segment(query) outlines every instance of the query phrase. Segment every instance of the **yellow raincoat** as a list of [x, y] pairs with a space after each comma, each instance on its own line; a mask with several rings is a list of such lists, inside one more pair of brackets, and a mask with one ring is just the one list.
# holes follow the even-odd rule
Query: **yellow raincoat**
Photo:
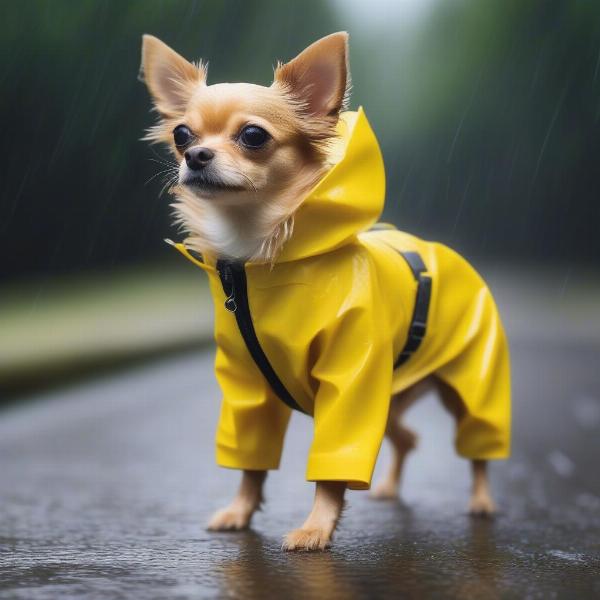
[[[234, 294], [223, 281], [215, 257], [191, 255], [182, 243], [175, 247], [207, 273], [215, 303], [216, 375], [224, 396], [216, 438], [216, 460], [221, 466], [240, 469], [277, 469], [291, 411], [259, 369], [237, 323], [244, 300], [260, 349], [275, 374], [299, 407], [314, 418], [314, 435], [308, 458], [306, 479], [346, 481], [353, 489], [368, 489], [384, 433], [391, 394], [402, 391], [431, 373], [436, 375], [458, 391], [466, 410], [456, 429], [457, 453], [469, 458], [490, 459], [507, 457], [510, 443], [510, 387], [507, 343], [494, 301], [484, 282], [465, 260], [444, 245], [425, 241], [392, 228], [368, 231], [383, 210], [385, 183], [383, 162], [377, 141], [363, 111], [342, 113], [339, 125], [342, 148], [341, 157], [301, 204], [296, 216], [294, 232], [274, 265], [249, 262], [242, 266]], [[420, 347], [396, 369], [393, 364], [405, 346], [418, 286], [411, 268], [400, 252], [418, 252], [432, 281], [426, 333]]]

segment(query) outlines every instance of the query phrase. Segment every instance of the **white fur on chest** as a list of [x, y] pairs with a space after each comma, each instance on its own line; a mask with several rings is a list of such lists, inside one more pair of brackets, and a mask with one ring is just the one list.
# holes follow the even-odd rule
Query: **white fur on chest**
[[[205, 241], [199, 245], [210, 247], [211, 251], [221, 256], [239, 259], [247, 259], [253, 255], [262, 242], [256, 237], [251, 223], [231, 219], [225, 212], [220, 210], [209, 202], [200, 200], [201, 205], [197, 205], [198, 201], [191, 203], [187, 198], [183, 205], [175, 206], [179, 213], [179, 222], [183, 224], [185, 229], [191, 236], [190, 240], [195, 247], [194, 238]], [[201, 251], [206, 248], [195, 248]]]

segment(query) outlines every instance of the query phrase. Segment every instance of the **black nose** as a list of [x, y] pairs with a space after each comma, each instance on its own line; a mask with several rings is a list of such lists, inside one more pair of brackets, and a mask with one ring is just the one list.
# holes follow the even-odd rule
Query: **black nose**
[[183, 154], [187, 165], [191, 170], [199, 170], [206, 166], [214, 157], [214, 152], [207, 148], [203, 147], [192, 147]]

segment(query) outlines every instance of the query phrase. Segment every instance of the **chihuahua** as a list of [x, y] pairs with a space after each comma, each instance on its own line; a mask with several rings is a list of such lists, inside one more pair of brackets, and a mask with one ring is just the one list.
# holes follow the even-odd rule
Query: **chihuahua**
[[[170, 183], [176, 221], [186, 233], [185, 247], [197, 254], [216, 257], [222, 262], [265, 263], [273, 268], [286, 245], [293, 237], [296, 217], [304, 199], [332, 167], [340, 116], [347, 107], [350, 87], [348, 60], [348, 34], [340, 31], [312, 44], [292, 60], [275, 68], [273, 84], [268, 87], [246, 83], [223, 83], [207, 85], [207, 64], [189, 62], [158, 39], [147, 34], [143, 38], [141, 75], [147, 86], [159, 117], [157, 124], [150, 128], [145, 140], [167, 144], [177, 162]], [[444, 403], [459, 421], [465, 410], [456, 390], [431, 374], [408, 388], [392, 395], [382, 427], [393, 451], [392, 463], [385, 479], [370, 492], [375, 499], [396, 499], [405, 457], [416, 445], [416, 435], [402, 424], [403, 413], [429, 386], [435, 385]], [[320, 550], [328, 548], [342, 511], [347, 481], [317, 480], [313, 508], [303, 525], [284, 537], [283, 548], [287, 550]], [[262, 503], [266, 468], [243, 468], [241, 485], [231, 504], [215, 513], [207, 527], [212, 531], [239, 530], [249, 526], [252, 516]], [[473, 480], [470, 509], [473, 514], [491, 515], [495, 509], [489, 487], [485, 459], [472, 459]]]

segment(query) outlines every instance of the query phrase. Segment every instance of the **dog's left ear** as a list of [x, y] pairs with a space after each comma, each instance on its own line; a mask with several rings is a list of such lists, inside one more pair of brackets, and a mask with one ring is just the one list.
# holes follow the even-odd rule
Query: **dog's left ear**
[[350, 77], [348, 63], [348, 32], [338, 32], [325, 37], [315, 42], [288, 63], [278, 65], [275, 71], [274, 85], [280, 86], [295, 99], [299, 101], [308, 114], [320, 117], [337, 117], [339, 113], [345, 106], [350, 85]]

